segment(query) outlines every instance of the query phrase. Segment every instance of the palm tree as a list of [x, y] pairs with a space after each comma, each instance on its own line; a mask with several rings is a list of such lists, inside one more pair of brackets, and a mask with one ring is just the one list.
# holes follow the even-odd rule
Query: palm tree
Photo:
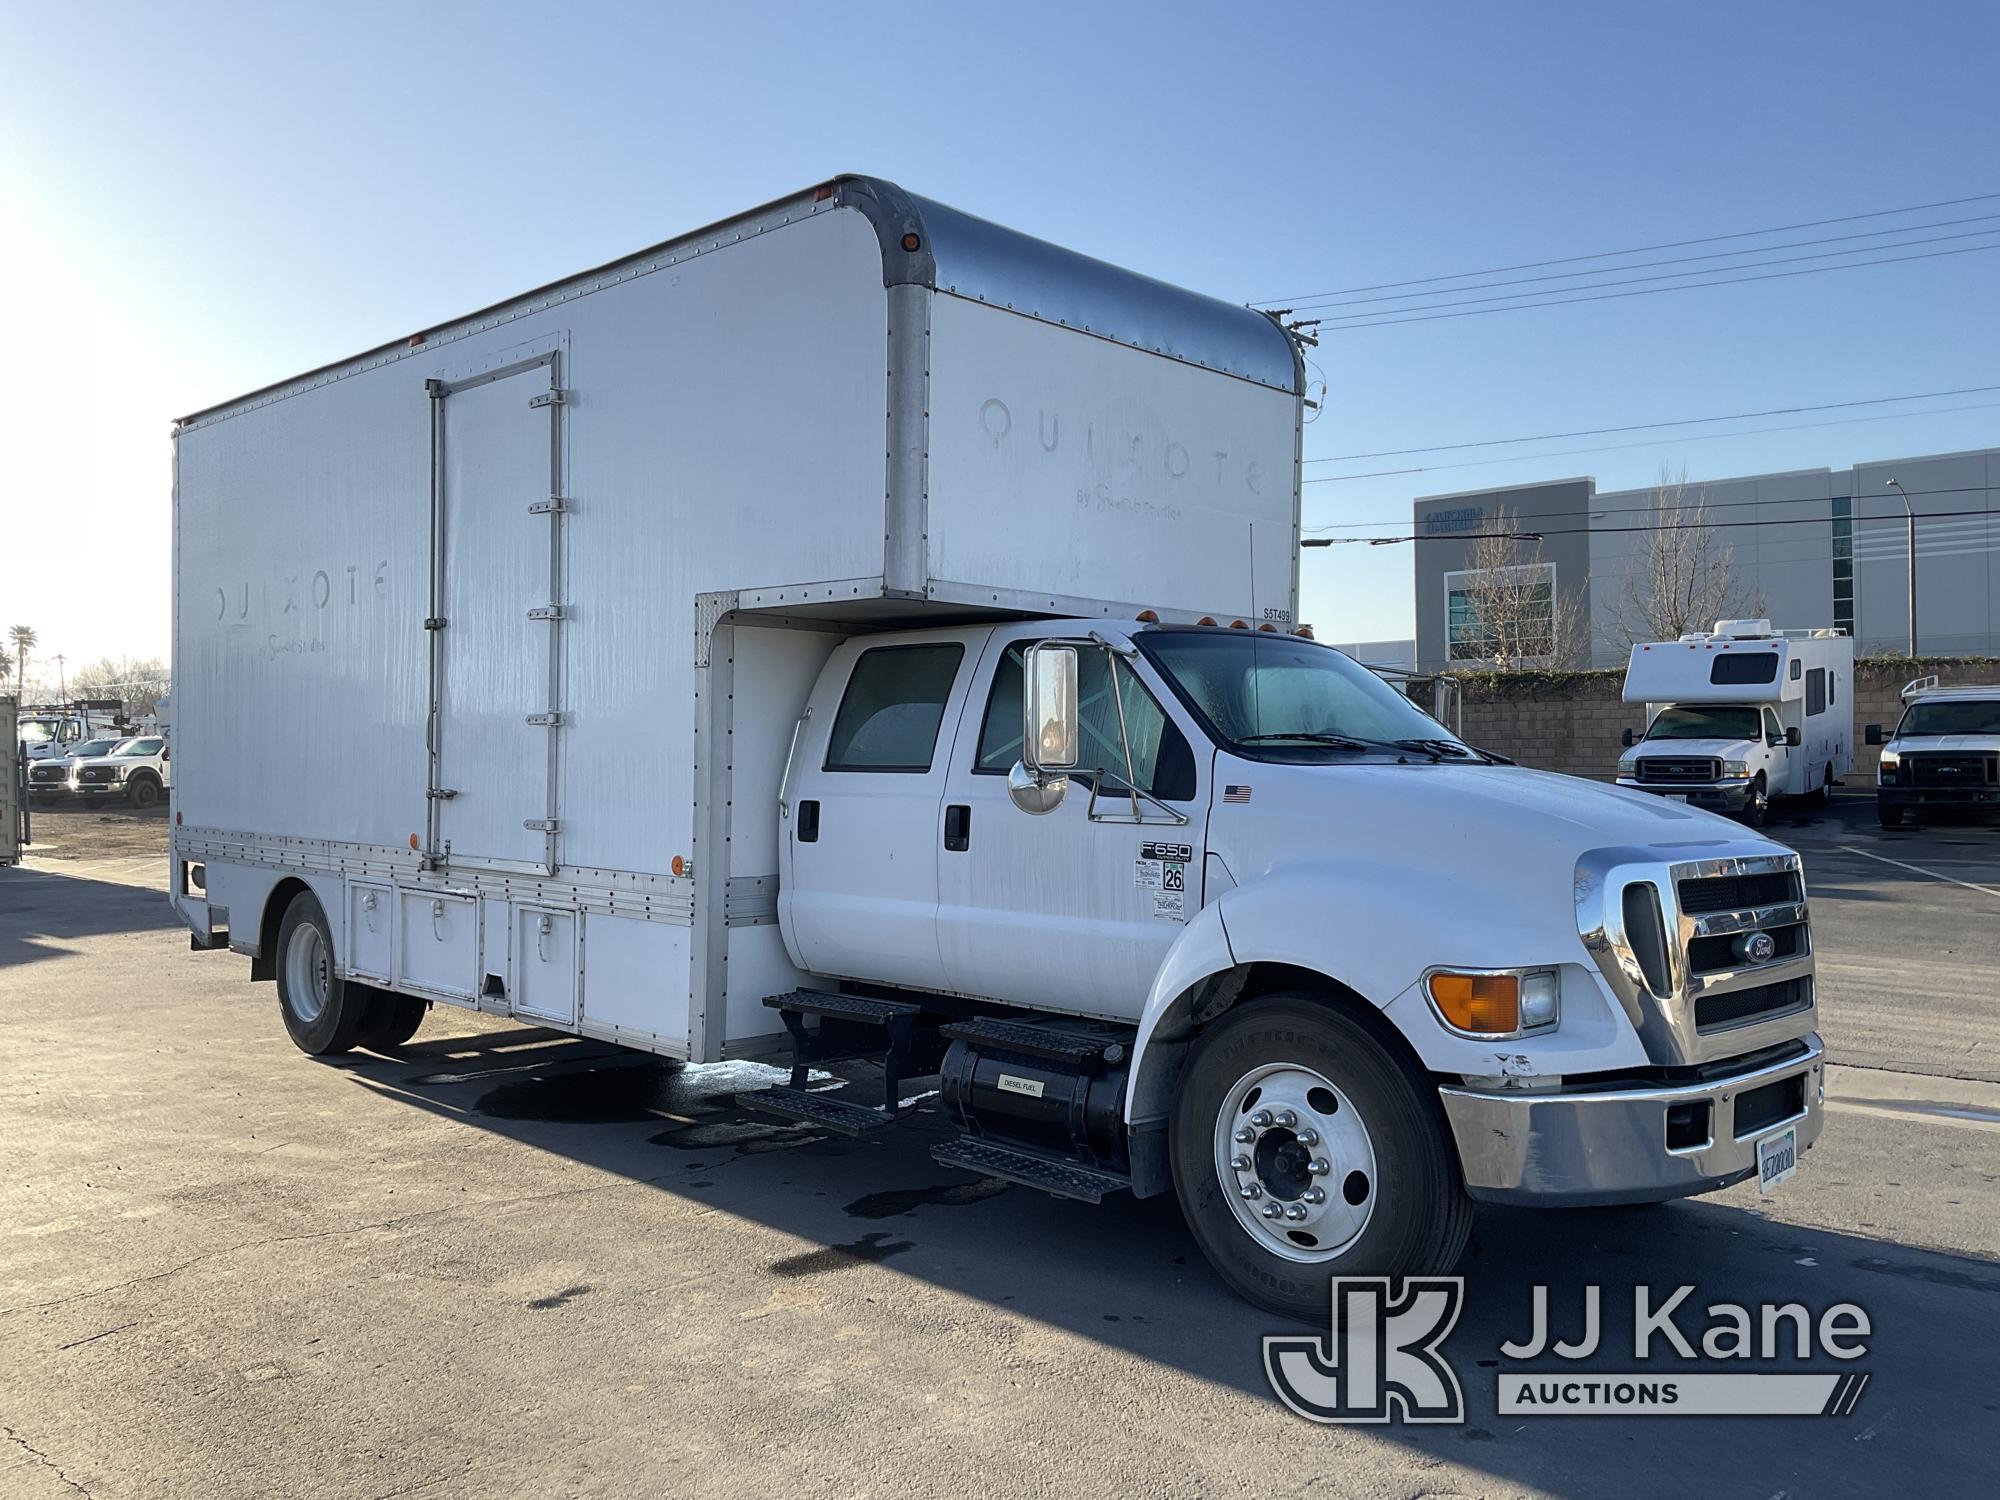
[[38, 639], [36, 631], [30, 626], [17, 624], [10, 627], [8, 633], [9, 639], [15, 650], [17, 658], [17, 678], [25, 691], [25, 664], [28, 651], [37, 644]]

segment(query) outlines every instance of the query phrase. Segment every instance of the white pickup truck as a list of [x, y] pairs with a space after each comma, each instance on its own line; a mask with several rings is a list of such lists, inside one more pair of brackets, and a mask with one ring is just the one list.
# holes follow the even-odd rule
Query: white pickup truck
[[165, 740], [157, 735], [124, 738], [102, 756], [76, 760], [69, 771], [69, 789], [84, 801], [121, 799], [141, 809], [155, 806], [171, 787], [171, 755]]
[[1943, 686], [1935, 675], [1908, 682], [1899, 696], [1905, 708], [1900, 721], [1886, 737], [1880, 724], [1866, 726], [1866, 743], [1882, 747], [1877, 771], [1879, 824], [1895, 829], [1922, 816], [1924, 811], [2000, 815], [2000, 684]]
[[1219, 1273], [1262, 1306], [1323, 1319], [1332, 1275], [1445, 1271], [1461, 1255], [1476, 1200], [1581, 1205], [1660, 1199], [1788, 1177], [1821, 1128], [1822, 1069], [1803, 873], [1795, 853], [1697, 808], [1496, 763], [1295, 624], [1302, 362], [1277, 323], [987, 224], [874, 179], [842, 178], [636, 256], [183, 420], [176, 433], [175, 802], [170, 893], [197, 946], [249, 954], [295, 1044], [312, 1055], [399, 1044], [435, 1001], [697, 1062], [790, 1055], [790, 1084], [742, 1095], [744, 1105], [828, 1134], [895, 1130], [910, 1079], [930, 1076], [955, 1135], [932, 1153], [950, 1166], [1091, 1202], [1174, 1192]]

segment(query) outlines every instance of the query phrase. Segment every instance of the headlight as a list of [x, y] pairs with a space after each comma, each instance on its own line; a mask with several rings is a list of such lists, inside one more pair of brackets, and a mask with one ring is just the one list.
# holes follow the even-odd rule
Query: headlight
[[1726, 760], [1722, 763], [1724, 777], [1746, 777], [1749, 773], [1749, 767], [1746, 760]]
[[1555, 1026], [1559, 1017], [1559, 977], [1553, 969], [1524, 972], [1489, 972], [1436, 970], [1426, 976], [1424, 984], [1433, 1009], [1446, 1026], [1459, 1033], [1484, 1038], [1510, 1037]]
[[1879, 762], [1880, 769], [1886, 772], [1894, 772], [1900, 769], [1900, 753], [1894, 749], [1884, 748], [1881, 752]]
[[122, 782], [126, 777], [128, 773], [128, 768], [123, 766], [113, 767], [113, 776], [115, 780]]

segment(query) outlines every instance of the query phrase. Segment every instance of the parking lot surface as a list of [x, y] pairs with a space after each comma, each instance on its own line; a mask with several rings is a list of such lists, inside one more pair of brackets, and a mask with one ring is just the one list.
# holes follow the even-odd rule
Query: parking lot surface
[[[441, 1009], [400, 1055], [308, 1060], [286, 1041], [270, 985], [252, 985], [240, 956], [194, 953], [158, 891], [164, 822], [103, 833], [50, 816], [27, 868], [0, 873], [0, 1133], [11, 1169], [0, 1183], [0, 1496], [53, 1497], [1074, 1494], [1359, 1495], [2000, 1494], [2000, 1026], [2000, 829], [1877, 830], [1867, 799], [1848, 795], [1829, 813], [1771, 828], [1807, 856], [1831, 1074], [1827, 1132], [1797, 1180], [1766, 1200], [1749, 1184], [1706, 1199], [1635, 1210], [1482, 1213], [1466, 1264], [1467, 1308], [1447, 1347], [1466, 1389], [1467, 1422], [1442, 1427], [1317, 1427], [1285, 1411], [1265, 1384], [1259, 1338], [1279, 1328], [1221, 1288], [1166, 1198], [1083, 1207], [945, 1170], [928, 1158], [941, 1120], [854, 1142], [758, 1119], [734, 1100], [766, 1076], [750, 1065], [697, 1069]], [[1851, 1417], [1751, 1420], [1496, 1417], [1497, 1345], [1527, 1331], [1528, 1287], [1540, 1281], [1567, 1323], [1587, 1282], [1628, 1306], [1633, 1285], [1697, 1284], [1701, 1301], [1858, 1302], [1872, 1319], [1866, 1395]]]

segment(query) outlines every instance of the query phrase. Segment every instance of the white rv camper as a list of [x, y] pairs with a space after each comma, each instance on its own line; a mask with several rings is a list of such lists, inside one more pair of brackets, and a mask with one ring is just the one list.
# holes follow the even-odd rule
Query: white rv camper
[[1773, 798], [1807, 798], [1822, 801], [1852, 766], [1854, 641], [1836, 630], [1777, 631], [1761, 620], [1719, 620], [1713, 632], [1687, 634], [1677, 641], [1633, 645], [1623, 689], [1624, 702], [1647, 704], [1647, 728], [1641, 738], [1626, 731], [1617, 784], [1740, 815], [1753, 826], [1762, 826]]
[[[435, 1001], [699, 1062], [790, 1050], [793, 1083], [743, 1096], [748, 1107], [849, 1135], [899, 1126], [902, 1078], [937, 1075], [940, 1162], [1077, 1199], [1174, 1192], [1219, 1272], [1251, 1299], [1322, 1318], [1332, 1275], [1447, 1270], [1466, 1243], [1473, 1200], [1578, 1204], [1665, 1198], [1791, 1175], [1822, 1121], [1813, 963], [1798, 856], [1701, 814], [1497, 762], [1296, 626], [1301, 360], [1276, 322], [1001, 229], [869, 178], [848, 178], [185, 419], [176, 431], [173, 899], [199, 946], [246, 952], [296, 1044], [313, 1055], [406, 1041]], [[1749, 905], [1787, 941], [1753, 966], [1701, 943], [1690, 914]], [[807, 1089], [808, 1063], [870, 1057], [837, 1091]]]

